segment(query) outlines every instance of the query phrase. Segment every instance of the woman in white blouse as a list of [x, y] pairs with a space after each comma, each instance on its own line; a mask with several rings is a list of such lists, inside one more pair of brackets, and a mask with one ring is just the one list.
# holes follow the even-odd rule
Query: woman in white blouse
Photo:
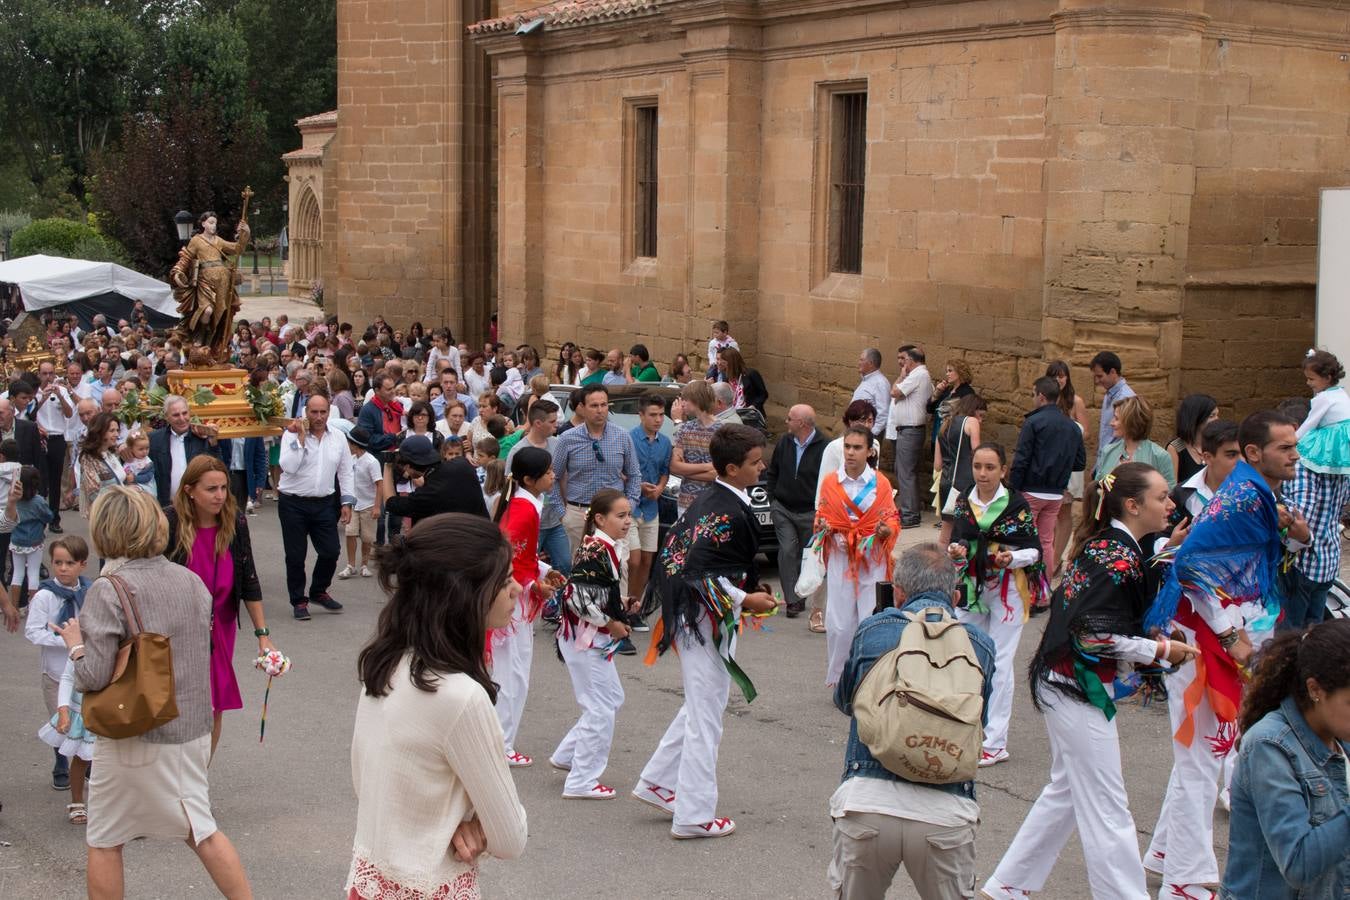
[[477, 856], [484, 852], [506, 860], [522, 854], [526, 839], [526, 817], [501, 750], [503, 737], [494, 708], [496, 690], [482, 657], [488, 629], [508, 627], [521, 590], [511, 575], [511, 549], [497, 527], [484, 518], [449, 512], [422, 521], [401, 540], [381, 547], [377, 559], [381, 586], [391, 598], [379, 617], [376, 637], [361, 650], [358, 663], [363, 689], [358, 706], [352, 748], [353, 779], [358, 801], [357, 826], [347, 890], [350, 898], [479, 898]]

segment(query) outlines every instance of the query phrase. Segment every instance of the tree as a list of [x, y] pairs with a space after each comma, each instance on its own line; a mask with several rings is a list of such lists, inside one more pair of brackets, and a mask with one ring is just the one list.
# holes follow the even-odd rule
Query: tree
[[41, 254], [71, 258], [122, 263], [126, 262], [126, 254], [116, 243], [108, 240], [87, 223], [66, 219], [48, 218], [34, 221], [14, 231], [11, 246], [11, 257], [16, 257]]
[[222, 111], [214, 105], [200, 102], [193, 82], [189, 79], [172, 86], [150, 111], [128, 116], [123, 123], [121, 145], [96, 157], [90, 201], [101, 229], [125, 246], [135, 267], [152, 274], [166, 273], [177, 257], [178, 245], [172, 217], [183, 208], [197, 215], [206, 210], [217, 212], [223, 234], [231, 236], [240, 208], [240, 190], [249, 182], [265, 143], [261, 126], [256, 116], [245, 116], [240, 123], [227, 122]]
[[107, 146], [114, 126], [143, 93], [147, 36], [135, 20], [109, 6], [62, 0], [9, 0], [0, 6], [0, 100], [30, 179], [36, 187], [53, 178], [69, 177], [70, 184], [53, 191], [81, 197], [88, 153]]

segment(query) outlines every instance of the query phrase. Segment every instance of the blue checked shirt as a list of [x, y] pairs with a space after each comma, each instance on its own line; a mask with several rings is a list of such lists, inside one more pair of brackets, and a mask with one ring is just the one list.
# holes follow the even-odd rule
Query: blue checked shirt
[[622, 490], [635, 508], [638, 502], [642, 477], [635, 448], [629, 433], [611, 422], [607, 422], [602, 438], [593, 439], [585, 425], [574, 427], [559, 436], [553, 456], [553, 466], [556, 478], [550, 498], [562, 510], [566, 503], [589, 504], [595, 493], [606, 488]]
[[[656, 484], [669, 473], [673, 449], [673, 445], [667, 436], [658, 432], [654, 438], [648, 438], [643, 428], [640, 424], [630, 432], [638, 460], [641, 479], [644, 483]], [[645, 522], [657, 518], [659, 511], [658, 500], [644, 497], [638, 503], [634, 513], [636, 519]]]
[[1295, 556], [1295, 567], [1310, 581], [1318, 583], [1330, 582], [1336, 578], [1340, 568], [1341, 556], [1339, 521], [1342, 510], [1350, 500], [1350, 477], [1317, 473], [1298, 464], [1295, 477], [1283, 484], [1281, 496], [1286, 505], [1298, 509], [1308, 521], [1311, 535], [1311, 544]]

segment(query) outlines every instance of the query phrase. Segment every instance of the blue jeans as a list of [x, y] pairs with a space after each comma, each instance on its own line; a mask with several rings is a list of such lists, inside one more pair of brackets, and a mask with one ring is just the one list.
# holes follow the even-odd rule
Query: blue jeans
[[563, 526], [559, 525], [540, 530], [539, 552], [548, 554], [549, 563], [553, 568], [558, 570], [565, 576], [569, 576], [571, 572], [571, 566], [570, 545]]
[[1298, 630], [1321, 622], [1325, 615], [1327, 598], [1333, 582], [1315, 582], [1305, 576], [1295, 568], [1291, 568], [1281, 577], [1285, 595], [1284, 608], [1284, 616], [1277, 626], [1277, 630]]

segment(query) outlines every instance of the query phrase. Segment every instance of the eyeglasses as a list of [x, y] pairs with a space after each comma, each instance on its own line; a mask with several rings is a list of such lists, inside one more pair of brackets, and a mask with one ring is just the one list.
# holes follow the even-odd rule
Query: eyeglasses
[[601, 463], [605, 463], [605, 458], [601, 448], [600, 442], [597, 440], [592, 440], [591, 445], [597, 462]]

